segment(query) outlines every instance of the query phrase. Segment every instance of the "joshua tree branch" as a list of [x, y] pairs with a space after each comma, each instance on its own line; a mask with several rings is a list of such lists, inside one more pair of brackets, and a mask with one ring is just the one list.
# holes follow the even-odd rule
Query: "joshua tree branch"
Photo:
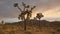
[[31, 9], [31, 12], [35, 7], [37, 6], [33, 6]]
[[23, 10], [24, 12], [25, 10], [25, 6]]
[[17, 7], [22, 13], [22, 11], [21, 7], [20, 9], [18, 5]]

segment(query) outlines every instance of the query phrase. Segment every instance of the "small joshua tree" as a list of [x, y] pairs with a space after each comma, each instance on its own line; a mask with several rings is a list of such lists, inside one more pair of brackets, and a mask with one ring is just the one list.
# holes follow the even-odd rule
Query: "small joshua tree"
[[36, 18], [40, 19], [39, 20], [43, 17], [44, 17], [42, 13], [37, 13]]

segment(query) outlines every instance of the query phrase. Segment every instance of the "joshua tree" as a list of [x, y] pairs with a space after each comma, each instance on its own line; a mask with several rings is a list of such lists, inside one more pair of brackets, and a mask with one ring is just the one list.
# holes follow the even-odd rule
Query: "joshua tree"
[[[31, 7], [28, 5], [26, 5], [23, 1], [22, 3], [23, 7], [24, 7], [22, 12], [21, 7], [20, 9], [17, 2], [16, 4], [15, 2], [14, 7], [16, 7], [21, 11], [21, 15], [20, 13], [18, 17], [19, 21], [20, 19], [24, 20], [25, 24], [24, 22], [25, 29], [26, 31], [26, 19], [30, 19], [30, 18], [32, 14], [32, 10], [37, 6], [33, 6], [30, 10], [27, 10]], [[27, 14], [27, 17], [25, 19], [25, 15]]]
[[36, 19], [37, 17], [39, 20], [43, 17], [45, 17], [41, 14], [43, 13], [37, 13]]
[[4, 20], [2, 20], [1, 23], [4, 24]]

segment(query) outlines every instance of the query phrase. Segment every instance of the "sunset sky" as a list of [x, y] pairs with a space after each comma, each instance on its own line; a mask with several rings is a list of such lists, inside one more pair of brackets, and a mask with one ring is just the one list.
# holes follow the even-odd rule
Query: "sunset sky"
[[11, 21], [18, 21], [18, 19], [17, 18], [20, 11], [12, 5], [15, 3], [18, 3], [20, 8], [24, 8], [22, 6], [22, 2], [26, 3], [27, 4], [32, 6], [30, 7], [35, 6], [37, 7], [33, 10], [33, 16], [31, 17], [35, 17], [36, 13], [40, 12], [43, 13], [44, 17], [41, 19], [46, 20], [48, 20], [53, 21], [51, 20], [60, 21], [60, 0], [0, 0], [0, 20]]

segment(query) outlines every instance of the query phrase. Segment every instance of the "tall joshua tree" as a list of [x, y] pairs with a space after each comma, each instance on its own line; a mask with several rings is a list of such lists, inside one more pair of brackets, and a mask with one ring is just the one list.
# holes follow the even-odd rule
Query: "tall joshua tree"
[[[30, 18], [32, 14], [32, 10], [37, 6], [33, 6], [30, 10], [27, 10], [31, 7], [28, 5], [26, 5], [23, 1], [22, 3], [23, 7], [23, 12], [20, 7], [19, 9], [18, 3], [16, 3], [15, 2], [14, 7], [17, 7], [21, 12], [21, 14], [19, 14], [18, 19], [22, 18], [20, 19], [24, 20], [25, 23], [24, 24], [25, 28], [23, 29], [26, 30], [26, 24], [27, 20], [24, 19], [31, 19]], [[27, 17], [25, 18], [25, 16], [27, 13]], [[27, 9], [26, 10], [26, 8], [27, 8]]]
[[43, 17], [45, 17], [41, 14], [43, 13], [37, 13], [36, 18], [40, 19], [39, 20]]

